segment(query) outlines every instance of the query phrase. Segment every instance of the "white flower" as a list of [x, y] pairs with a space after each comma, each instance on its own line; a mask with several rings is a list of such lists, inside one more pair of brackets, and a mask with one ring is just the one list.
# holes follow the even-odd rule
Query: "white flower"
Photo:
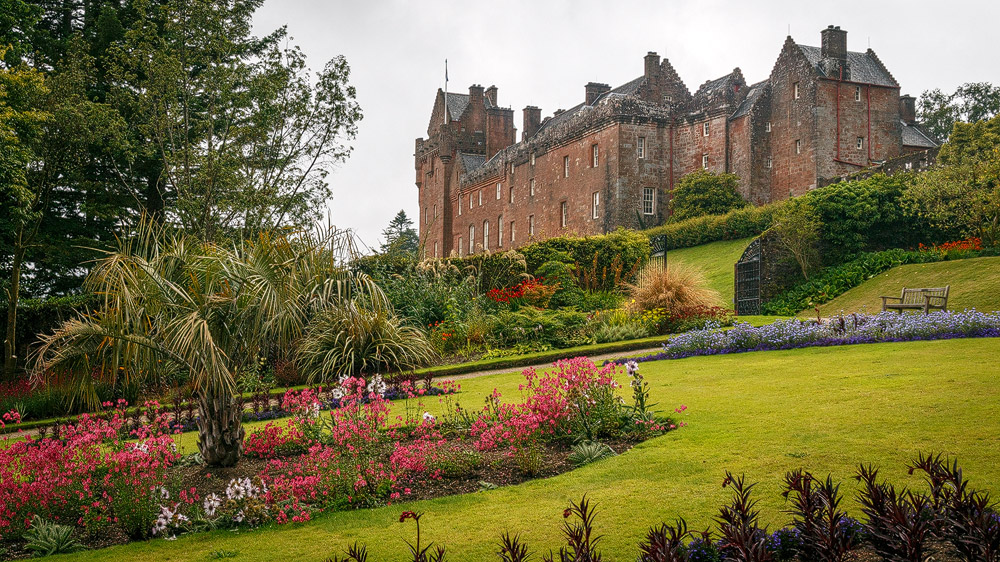
[[170, 494], [168, 490], [164, 487], [160, 487], [159, 489], [159, 493], [161, 497], [161, 499], [167, 500], [170, 498]]
[[235, 514], [233, 518], [235, 522], [240, 523], [244, 521], [245, 517], [243, 510], [240, 510]]
[[436, 420], [435, 416], [428, 412], [424, 412], [422, 416], [424, 422], [429, 423], [434, 423]]
[[214, 516], [219, 507], [221, 507], [222, 503], [221, 499], [217, 494], [212, 493], [206, 497], [203, 503], [203, 506], [206, 516], [210, 517]]
[[340, 400], [344, 397], [345, 393], [343, 389], [339, 387], [336, 387], [331, 390], [330, 394], [332, 399]]

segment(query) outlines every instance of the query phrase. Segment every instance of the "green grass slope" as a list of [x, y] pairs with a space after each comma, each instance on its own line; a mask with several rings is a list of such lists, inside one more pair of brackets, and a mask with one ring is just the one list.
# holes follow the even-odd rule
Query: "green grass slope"
[[[237, 532], [225, 531], [183, 536], [174, 541], [157, 540], [56, 558], [52, 560], [131, 562], [136, 560], [195, 561], [210, 559], [212, 551], [236, 551], [238, 561], [322, 560], [357, 540], [368, 545], [373, 560], [405, 560], [403, 539], [413, 539], [414, 527], [397, 521], [401, 510], [425, 512], [422, 528], [424, 539], [446, 544], [453, 560], [495, 560], [497, 538], [504, 530], [521, 534], [536, 554], [558, 546], [562, 509], [586, 492], [598, 505], [597, 531], [604, 535], [605, 561], [635, 561], [636, 545], [649, 526], [683, 515], [695, 530], [707, 527], [730, 492], [720, 486], [726, 469], [762, 483], [754, 490], [764, 521], [772, 526], [789, 521], [779, 491], [785, 471], [801, 467], [821, 476], [832, 472], [846, 498], [854, 497], [857, 483], [850, 479], [859, 461], [882, 465], [882, 474], [893, 482], [920, 486], [919, 478], [907, 476], [904, 464], [920, 451], [939, 451], [958, 457], [974, 487], [1000, 493], [1000, 417], [994, 415], [999, 398], [996, 339], [969, 339], [820, 348], [692, 358], [641, 365], [657, 408], [667, 413], [685, 403], [685, 428], [646, 442], [623, 454], [556, 477], [496, 490], [368, 510], [322, 515], [310, 523]], [[460, 399], [467, 408], [479, 408], [483, 395], [497, 386], [507, 399], [516, 399], [520, 375], [505, 374], [464, 381]], [[857, 516], [857, 504], [849, 498], [844, 505]], [[429, 408], [441, 412], [446, 405], [434, 403]]]
[[734, 265], [752, 239], [753, 238], [739, 240], [716, 242], [694, 247], [667, 251], [667, 264], [682, 262], [697, 266], [704, 270], [709, 287], [719, 292], [725, 307], [732, 308], [734, 284]]
[[[822, 316], [836, 315], [843, 311], [847, 313], [860, 312], [878, 312], [882, 309], [880, 295], [899, 297], [902, 287], [940, 287], [950, 285], [948, 308], [954, 310], [973, 308], [982, 311], [1000, 310], [1000, 257], [987, 257], [922, 264], [914, 264], [899, 266], [881, 274], [841, 295], [820, 307]], [[802, 312], [802, 316], [813, 316], [815, 311], [807, 310]]]

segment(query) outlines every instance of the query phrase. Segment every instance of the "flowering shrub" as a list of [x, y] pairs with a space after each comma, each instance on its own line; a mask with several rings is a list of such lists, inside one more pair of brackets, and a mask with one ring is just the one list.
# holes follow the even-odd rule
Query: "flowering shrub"
[[519, 448], [545, 435], [557, 438], [583, 439], [590, 440], [605, 436], [615, 436], [627, 431], [642, 430], [663, 431], [667, 426], [654, 421], [650, 424], [635, 423], [649, 421], [646, 406], [641, 406], [642, 420], [637, 420], [634, 415], [636, 407], [629, 408], [616, 392], [618, 385], [614, 378], [618, 365], [609, 364], [600, 369], [586, 357], [556, 361], [553, 369], [540, 376], [531, 367], [523, 372], [527, 382], [519, 388], [527, 396], [521, 404], [502, 404], [500, 393], [495, 390], [470, 428], [477, 450], [492, 450], [504, 447]]
[[526, 279], [511, 287], [496, 289], [492, 289], [487, 292], [487, 297], [497, 303], [520, 305], [526, 303], [534, 304], [540, 300], [547, 301], [558, 288], [554, 286], [549, 287], [544, 284], [544, 278], [539, 277], [535, 279]]
[[923, 244], [919, 244], [919, 251], [924, 252], [938, 252], [942, 254], [953, 251], [978, 251], [983, 249], [981, 238], [973, 237], [963, 240], [943, 243], [939, 245], [935, 245], [927, 246]]
[[263, 458], [273, 458], [300, 453], [308, 448], [309, 442], [296, 420], [290, 419], [283, 424], [269, 422], [262, 428], [254, 431], [247, 435], [244, 441], [244, 454], [250, 457]]
[[[164, 418], [154, 403], [149, 405], [150, 423], [130, 433], [136, 442], [122, 441], [125, 424], [124, 403], [109, 415], [101, 419], [84, 414], [77, 423], [63, 427], [59, 438], [34, 439], [30, 435], [0, 447], [0, 536], [6, 539], [20, 536], [35, 515], [55, 522], [96, 529], [116, 523], [134, 538], [146, 536], [156, 515], [157, 495], [166, 482], [168, 467], [179, 457]], [[7, 421], [17, 421], [17, 416], [6, 416]]]
[[1000, 312], [985, 313], [967, 310], [962, 312], [938, 311], [928, 314], [901, 314], [886, 312], [874, 315], [857, 314], [836, 318], [822, 324], [798, 319], [779, 320], [769, 325], [754, 327], [747, 323], [737, 322], [732, 329], [722, 330], [712, 323], [704, 329], [673, 336], [663, 347], [663, 351], [636, 360], [641, 362], [696, 356], [808, 347], [971, 337], [1000, 337]]

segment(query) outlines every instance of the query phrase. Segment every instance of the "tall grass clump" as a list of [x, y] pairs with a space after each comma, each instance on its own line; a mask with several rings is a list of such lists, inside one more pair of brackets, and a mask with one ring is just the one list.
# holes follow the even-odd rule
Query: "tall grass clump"
[[631, 298], [630, 307], [634, 311], [663, 310], [669, 315], [677, 315], [687, 310], [698, 309], [708, 309], [721, 304], [721, 298], [718, 292], [708, 288], [704, 272], [695, 266], [683, 263], [666, 265], [654, 260], [640, 271], [636, 283], [628, 286]]

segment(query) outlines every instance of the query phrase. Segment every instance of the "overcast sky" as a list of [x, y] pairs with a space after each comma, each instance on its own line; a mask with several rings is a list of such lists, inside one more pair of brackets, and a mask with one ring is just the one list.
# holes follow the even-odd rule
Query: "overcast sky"
[[832, 23], [848, 31], [848, 50], [863, 51], [870, 45], [902, 87], [901, 93], [917, 96], [931, 87], [952, 91], [961, 83], [984, 81], [1000, 84], [1000, 60], [996, 26], [1000, 18], [1000, 0], [830, 1], [667, 0], [651, 1], [602, 0], [449, 1], [421, 0], [268, 0], [256, 16], [256, 31], [259, 35], [286, 24], [294, 42], [303, 48], [315, 70], [335, 55], [345, 55], [352, 69], [351, 79], [364, 115], [351, 157], [328, 177], [334, 193], [328, 209], [333, 225], [354, 229], [366, 244], [377, 248], [382, 230], [401, 208], [413, 219], [418, 216], [413, 157], [415, 137], [425, 137], [436, 90], [444, 87], [444, 59], [449, 59], [449, 91], [467, 93], [469, 84], [497, 85], [500, 105], [512, 107], [520, 139], [522, 107], [530, 104], [542, 108], [543, 117], [582, 102], [587, 81], [605, 82], [614, 87], [643, 74], [643, 56], [650, 50], [668, 58], [692, 93], [702, 83], [740, 68], [749, 84], [767, 78], [789, 30], [797, 43], [819, 46], [821, 29]]

